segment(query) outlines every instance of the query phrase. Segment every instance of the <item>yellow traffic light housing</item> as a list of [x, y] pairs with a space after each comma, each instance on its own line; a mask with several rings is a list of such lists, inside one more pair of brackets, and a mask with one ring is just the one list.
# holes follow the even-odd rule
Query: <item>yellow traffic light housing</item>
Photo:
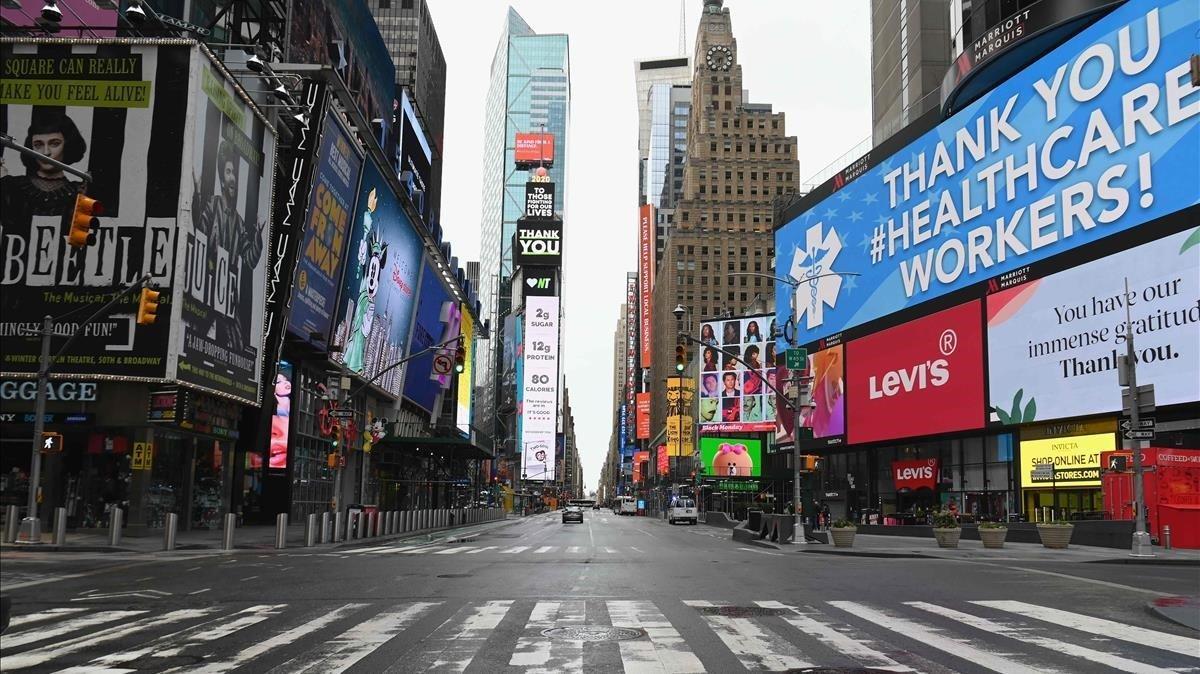
[[151, 325], [156, 321], [160, 292], [151, 290], [148, 288], [143, 288], [141, 292], [137, 314], [137, 323], [140, 325]]
[[74, 206], [68, 238], [68, 242], [72, 247], [79, 248], [86, 246], [92, 229], [100, 223], [96, 217], [103, 214], [102, 203], [81, 193], [77, 197]]

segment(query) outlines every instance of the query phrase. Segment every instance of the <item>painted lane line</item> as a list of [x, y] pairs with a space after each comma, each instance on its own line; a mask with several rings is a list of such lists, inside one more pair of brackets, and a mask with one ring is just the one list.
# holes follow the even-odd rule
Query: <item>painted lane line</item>
[[488, 550], [492, 550], [497, 548], [497, 546], [485, 546], [480, 548], [467, 551], [467, 554], [477, 554]]
[[542, 546], [535, 550], [533, 554], [543, 554], [552, 550], [557, 546]]
[[1042, 636], [1042, 627], [1022, 627], [998, 621], [994, 621], [948, 608], [917, 601], [904, 603], [910, 606], [952, 619], [959, 623], [980, 629], [987, 633], [1000, 635], [1022, 642], [1038, 646], [1073, 657], [1091, 661], [1110, 668], [1138, 674], [1151, 674], [1162, 671], [1159, 667], [1151, 666], [1127, 659], [1116, 654], [1093, 650], [1080, 645]]
[[[704, 614], [703, 618], [726, 646], [738, 659], [745, 668], [752, 671], [778, 671], [804, 668], [816, 666], [799, 658], [801, 654], [795, 646], [781, 637], [767, 631], [750, 619]], [[682, 602], [694, 608], [704, 608], [716, 606], [711, 602], [690, 600]]]
[[991, 566], [1008, 571], [1018, 571], [1046, 575], [1070, 580], [1076, 582], [1083, 582], [1116, 589], [1162, 597], [1170, 596], [1168, 593], [1090, 578], [1034, 568], [1009, 566], [985, 562], [970, 562], [988, 566]]
[[198, 590], [188, 593], [190, 595], [195, 595], [210, 591], [211, 588], [204, 588], [199, 590]]
[[644, 553], [644, 551], [636, 547], [632, 546], [630, 546], [632, 550], [633, 550], [640, 553]]
[[126, 637], [140, 631], [205, 616], [215, 612], [215, 608], [176, 610], [160, 616], [153, 616], [122, 625], [105, 629], [91, 634], [64, 641], [11, 656], [0, 658], [0, 670], [11, 671], [38, 666], [63, 656], [93, 648], [101, 644]]
[[517, 554], [529, 549], [532, 546], [515, 546], [508, 549], [500, 551], [500, 554]]
[[519, 638], [509, 662], [510, 666], [523, 668], [522, 671], [534, 674], [550, 674], [556, 672], [581, 672], [583, 668], [583, 642], [550, 640], [541, 635], [542, 630], [557, 627], [574, 626], [586, 624], [586, 601], [546, 601], [535, 605], [525, 626], [524, 635]]
[[91, 627], [147, 613], [144, 609], [134, 611], [106, 611], [67, 620], [50, 627], [48, 626], [31, 629], [27, 631], [7, 634], [3, 639], [3, 646], [6, 650], [16, 648]]
[[441, 603], [439, 602], [417, 602], [405, 605], [402, 609], [380, 614], [355, 626], [336, 637], [322, 643], [319, 647], [296, 657], [272, 669], [272, 674], [285, 672], [293, 674], [307, 673], [336, 674], [344, 671], [407, 628]]
[[363, 603], [352, 603], [345, 605], [289, 630], [282, 632], [248, 647], [224, 660], [207, 660], [201, 664], [191, 667], [182, 667], [167, 670], [161, 674], [223, 674], [243, 666], [252, 660], [279, 647], [299, 642], [305, 637], [367, 606]]
[[10, 629], [19, 627], [31, 623], [54, 619], [88, 610], [85, 608], [53, 608], [38, 613], [15, 617], [11, 618], [9, 626]]
[[438, 551], [432, 554], [443, 555], [451, 555], [459, 553], [470, 550], [470, 547], [455, 547], [442, 550]]
[[359, 548], [353, 550], [347, 551], [347, 554], [369, 554], [377, 552], [394, 550], [396, 546], [388, 545], [378, 546]]
[[993, 671], [1005, 674], [1030, 674], [1038, 672], [1057, 672], [1042, 665], [1032, 665], [1009, 659], [1004, 655], [973, 646], [966, 639], [955, 639], [944, 634], [942, 630], [888, 614], [859, 603], [846, 601], [829, 601], [830, 605], [843, 610], [857, 617], [914, 640], [925, 646], [939, 650]]
[[688, 674], [706, 671], [702, 663], [694, 654], [679, 633], [651, 601], [621, 601], [607, 601], [607, 607], [613, 627], [625, 627], [644, 630], [650, 640], [626, 640], [618, 642], [624, 671], [631, 674], [650, 674], [655, 673]]
[[416, 663], [406, 661], [389, 667], [387, 672], [440, 671], [461, 672], [465, 670], [511, 608], [514, 600], [486, 601], [481, 605], [465, 607], [458, 612], [471, 611], [456, 627], [451, 627], [453, 619], [447, 621], [424, 642], [427, 649]]
[[581, 546], [569, 546], [566, 553], [573, 554], [578, 554], [583, 552]]
[[971, 603], [1044, 621], [1093, 634], [1172, 652], [1200, 659], [1200, 640], [1189, 638], [1061, 610], [1010, 600], [976, 601]]
[[244, 582], [256, 579], [260, 576], [256, 575], [240, 579], [242, 581], [240, 582]]
[[156, 561], [145, 561], [138, 562], [71, 574], [67, 574], [14, 583], [5, 583], [5, 590], [9, 591], [51, 583], [74, 579], [129, 569], [147, 565], [160, 563]]
[[738, 550], [739, 550], [775, 556], [784, 556], [784, 553], [777, 553], [745, 547], [739, 547]]
[[901, 672], [911, 672], [915, 670], [892, 659], [886, 655], [870, 647], [868, 639], [863, 635], [854, 634], [847, 626], [830, 624], [819, 619], [822, 614], [803, 612], [799, 608], [776, 601], [756, 601], [757, 605], [766, 608], [782, 609], [786, 612], [781, 616], [783, 620], [803, 633], [813, 637], [828, 647], [859, 662], [863, 666], [878, 670]]

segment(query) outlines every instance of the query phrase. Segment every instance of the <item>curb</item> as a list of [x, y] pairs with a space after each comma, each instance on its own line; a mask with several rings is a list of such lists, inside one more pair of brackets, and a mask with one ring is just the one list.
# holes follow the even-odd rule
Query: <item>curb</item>
[[1087, 560], [1082, 563], [1096, 564], [1141, 565], [1177, 566], [1190, 567], [1200, 567], [1200, 559], [1169, 559], [1147, 558], [1117, 558], [1115, 559]]
[[1145, 606], [1148, 613], [1155, 617], [1169, 621], [1193, 630], [1200, 631], [1200, 599], [1193, 597], [1171, 596], [1173, 597], [1162, 597], [1148, 602]]
[[829, 548], [821, 548], [817, 548], [800, 550], [799, 553], [833, 555], [850, 557], [879, 558], [920, 559], [947, 559], [941, 557], [912, 552], [895, 553], [883, 552], [855, 552], [847, 549]]

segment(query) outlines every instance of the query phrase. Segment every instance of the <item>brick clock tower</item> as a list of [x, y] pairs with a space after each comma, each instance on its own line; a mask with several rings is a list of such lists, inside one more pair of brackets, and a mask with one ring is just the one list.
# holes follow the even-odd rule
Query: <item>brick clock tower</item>
[[[784, 113], [775, 113], [769, 104], [750, 104], [742, 85], [742, 69], [729, 11], [720, 0], [705, 0], [695, 45], [692, 96], [682, 194], [671, 226], [666, 233], [665, 249], [653, 289], [653, 365], [648, 386], [652, 394], [652, 438], [664, 429], [667, 412], [664, 380], [674, 373], [674, 351], [679, 331], [689, 331], [697, 338], [701, 321], [721, 316], [774, 310], [774, 285], [770, 278], [727, 275], [742, 272], [773, 273], [773, 202], [776, 197], [796, 191], [799, 183], [796, 139], [785, 135]], [[672, 311], [678, 303], [692, 311], [679, 322]], [[693, 361], [700, 356], [691, 345]]]

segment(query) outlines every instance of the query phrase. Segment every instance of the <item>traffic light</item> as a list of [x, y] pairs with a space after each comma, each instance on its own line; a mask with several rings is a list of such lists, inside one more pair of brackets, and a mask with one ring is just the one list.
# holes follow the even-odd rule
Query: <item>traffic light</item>
[[456, 347], [454, 368], [456, 373], [462, 373], [465, 369], [466, 352], [463, 340], [460, 336]]
[[681, 343], [676, 345], [676, 358], [675, 369], [681, 373], [686, 369], [687, 361], [687, 350], [684, 344]]
[[137, 323], [140, 325], [151, 325], [156, 321], [160, 292], [151, 290], [148, 288], [143, 288], [141, 292], [137, 314]]
[[81, 193], [77, 197], [74, 206], [68, 240], [70, 246], [77, 248], [86, 246], [92, 228], [98, 225], [99, 221], [96, 217], [103, 214], [102, 203]]
[[814, 455], [800, 455], [800, 470], [803, 472], [818, 472], [821, 467], [821, 457]]
[[41, 453], [47, 454], [54, 453], [61, 453], [63, 450], [63, 437], [60, 433], [54, 432], [42, 432], [42, 438]]

